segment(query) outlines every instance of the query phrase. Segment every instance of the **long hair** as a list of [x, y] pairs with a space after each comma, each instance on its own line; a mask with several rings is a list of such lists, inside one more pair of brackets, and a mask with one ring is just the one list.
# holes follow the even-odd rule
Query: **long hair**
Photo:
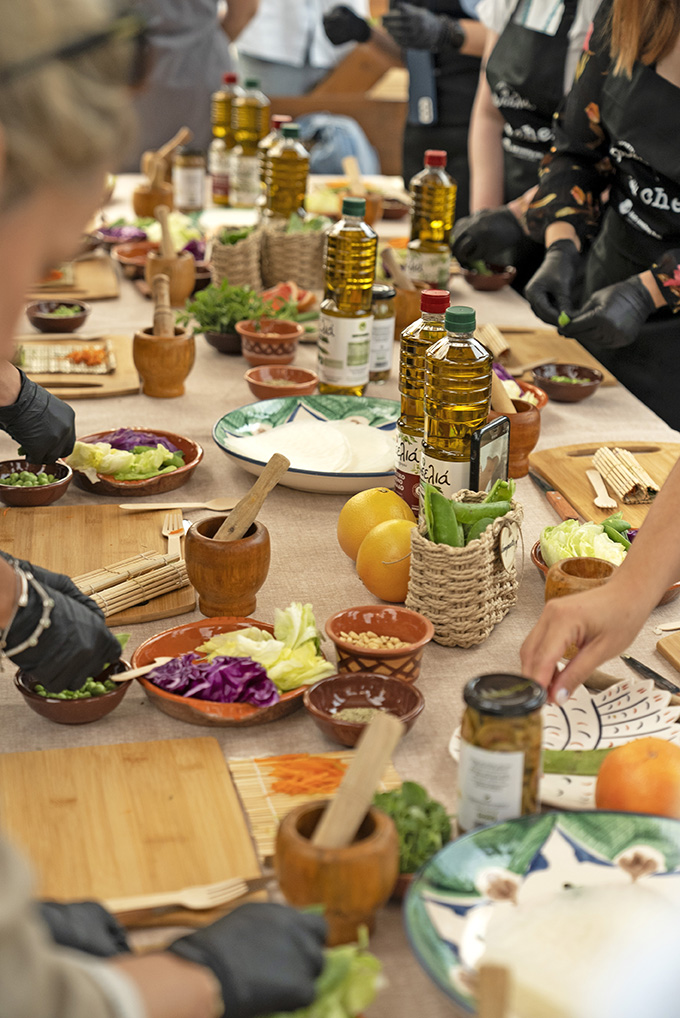
[[613, 0], [611, 18], [611, 55], [615, 63], [615, 73], [626, 73], [630, 78], [634, 62], [638, 60], [645, 64], [653, 64], [668, 54], [673, 47], [680, 32], [680, 0]]

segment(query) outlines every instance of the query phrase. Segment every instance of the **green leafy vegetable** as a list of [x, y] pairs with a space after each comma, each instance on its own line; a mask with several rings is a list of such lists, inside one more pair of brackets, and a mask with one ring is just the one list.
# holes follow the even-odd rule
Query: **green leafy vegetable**
[[298, 307], [289, 301], [276, 309], [270, 301], [266, 301], [252, 288], [233, 286], [225, 279], [219, 287], [212, 284], [197, 292], [191, 301], [187, 303], [185, 311], [178, 314], [177, 319], [180, 324], [188, 325], [193, 318], [197, 324], [194, 329], [194, 335], [203, 332], [230, 333], [235, 332], [236, 322], [264, 317], [283, 319], [292, 318]]
[[484, 500], [485, 503], [491, 503], [499, 501], [510, 501], [514, 495], [516, 487], [516, 481], [511, 478], [508, 480], [497, 479]]
[[217, 238], [220, 244], [229, 246], [234, 245], [240, 241], [247, 238], [253, 231], [254, 227], [246, 227], [238, 229], [231, 229], [226, 227], [219, 233]]
[[443, 805], [435, 800], [430, 799], [424, 788], [415, 782], [405, 781], [400, 789], [376, 794], [373, 801], [375, 805], [389, 815], [395, 823], [399, 840], [400, 864], [400, 873], [412, 873], [416, 871], [442, 847], [451, 838], [451, 828], [450, 819]]
[[603, 525], [592, 522], [588, 522], [581, 525], [574, 519], [569, 519], [556, 526], [546, 527], [540, 535], [541, 554], [545, 563], [549, 566], [565, 558], [578, 557], [598, 557], [619, 566], [625, 558], [626, 549], [607, 534]]
[[584, 776], [596, 776], [605, 758], [611, 752], [611, 748], [588, 750], [555, 750], [543, 749], [542, 765], [544, 774], [564, 774]]
[[592, 379], [583, 379], [557, 374], [550, 377], [549, 381], [558, 383], [581, 384], [588, 384]]
[[294, 233], [305, 233], [322, 231], [331, 225], [331, 220], [327, 217], [323, 215], [313, 215], [302, 218], [296, 211], [290, 214], [285, 230], [285, 233], [289, 234]]
[[146, 479], [173, 471], [184, 464], [183, 454], [179, 452], [172, 453], [164, 446], [159, 444], [154, 448], [138, 445], [133, 452], [114, 448], [108, 442], [86, 443], [77, 441], [71, 454], [65, 460], [71, 468], [81, 470], [93, 484], [99, 481], [99, 474], [112, 475], [117, 481], [139, 480]]
[[478, 275], [489, 276], [493, 275], [492, 270], [488, 268], [487, 264], [482, 260], [477, 260], [471, 263], [471, 267]]
[[61, 304], [51, 312], [46, 312], [44, 313], [52, 317], [70, 317], [79, 315], [83, 313], [82, 309], [79, 307], [69, 306]]

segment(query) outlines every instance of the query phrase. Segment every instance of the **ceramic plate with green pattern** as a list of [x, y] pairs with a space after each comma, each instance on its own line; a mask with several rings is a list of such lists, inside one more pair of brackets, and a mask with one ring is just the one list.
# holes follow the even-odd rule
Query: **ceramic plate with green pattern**
[[377, 486], [393, 487], [396, 429], [401, 406], [395, 401], [369, 397], [315, 395], [265, 400], [246, 405], [223, 416], [213, 428], [214, 440], [227, 455], [249, 472], [258, 475], [274, 452], [282, 452], [291, 462], [291, 467], [280, 483], [295, 489], [313, 492], [351, 494]]
[[477, 968], [484, 955], [488, 925], [511, 905], [513, 910], [555, 900], [568, 888], [630, 888], [632, 883], [674, 903], [680, 901], [680, 821], [661, 817], [601, 811], [585, 811], [544, 814], [507, 821], [474, 831], [446, 845], [416, 876], [404, 905], [406, 930], [418, 961], [437, 985], [464, 1011], [473, 1013], [478, 1009], [475, 994]]

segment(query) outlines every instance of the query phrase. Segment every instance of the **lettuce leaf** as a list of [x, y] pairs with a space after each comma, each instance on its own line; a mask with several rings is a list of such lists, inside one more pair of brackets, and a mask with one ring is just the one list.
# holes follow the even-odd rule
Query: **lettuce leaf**
[[112, 475], [115, 479], [120, 481], [145, 479], [176, 470], [184, 462], [181, 453], [172, 453], [162, 445], [158, 444], [155, 448], [137, 447], [142, 451], [134, 452], [113, 448], [108, 442], [88, 443], [77, 441], [71, 454], [65, 461], [74, 469], [82, 471], [92, 483], [97, 483], [99, 479], [98, 474]]
[[611, 540], [605, 532], [603, 526], [590, 521], [579, 526], [577, 520], [569, 519], [558, 525], [544, 529], [540, 537], [541, 554], [546, 564], [550, 566], [563, 559], [574, 557], [598, 557], [619, 566], [626, 556], [626, 549], [620, 544]]

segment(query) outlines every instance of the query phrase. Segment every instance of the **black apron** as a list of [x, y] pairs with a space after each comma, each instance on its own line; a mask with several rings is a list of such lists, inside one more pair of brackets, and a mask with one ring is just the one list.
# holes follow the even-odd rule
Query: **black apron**
[[[657, 74], [653, 68], [636, 63], [631, 77], [609, 74], [604, 85], [600, 107], [601, 119], [610, 137], [610, 156], [617, 170], [600, 231], [588, 254], [586, 269], [584, 299], [597, 290], [648, 269], [667, 249], [680, 248], [680, 162], [676, 140], [680, 135], [680, 89]], [[672, 427], [680, 431], [680, 316], [663, 308], [652, 315], [633, 344], [616, 350], [602, 350], [592, 345], [592, 351], [624, 385]]]

